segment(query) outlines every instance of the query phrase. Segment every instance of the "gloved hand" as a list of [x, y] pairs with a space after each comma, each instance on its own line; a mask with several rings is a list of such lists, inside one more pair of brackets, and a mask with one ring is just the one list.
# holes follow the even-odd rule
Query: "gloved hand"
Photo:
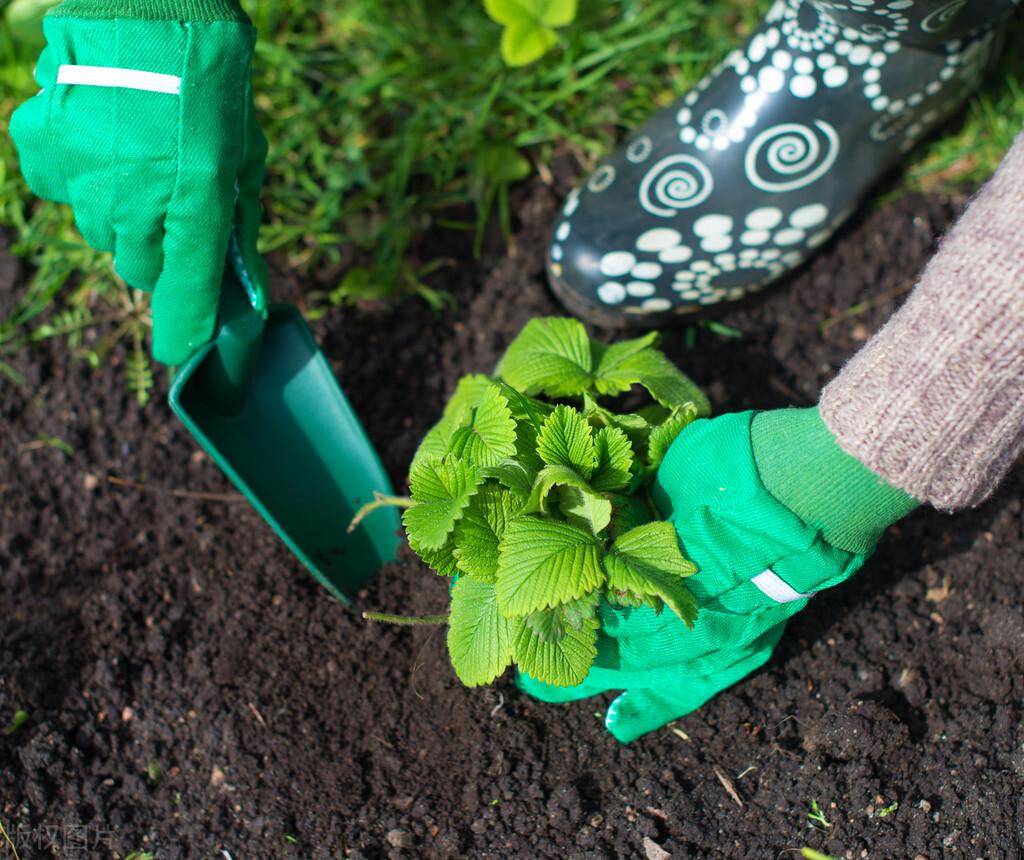
[[14, 112], [10, 127], [29, 186], [41, 197], [70, 204], [83, 237], [96, 249], [113, 252], [116, 271], [130, 286], [152, 292], [153, 350], [156, 360], [172, 366], [183, 362], [213, 336], [225, 263], [230, 253], [255, 309], [265, 313], [267, 273], [257, 247], [266, 144], [255, 117], [251, 86], [251, 70], [255, 32], [235, 0], [67, 0], [43, 19], [47, 43], [35, 69], [41, 92]]
[[572, 688], [553, 688], [521, 674], [517, 683], [527, 693], [546, 702], [566, 702], [610, 690], [625, 690], [608, 708], [605, 725], [618, 740], [628, 742], [698, 708], [709, 699], [763, 664], [770, 656], [790, 617], [803, 608], [814, 593], [841, 583], [863, 566], [886, 527], [917, 506], [916, 500], [884, 482], [840, 448], [814, 409], [739, 414], [693, 422], [677, 439], [660, 468], [653, 495], [660, 510], [675, 525], [686, 557], [697, 563], [700, 571], [686, 581], [699, 603], [698, 619], [691, 631], [668, 609], [657, 616], [650, 608], [618, 609], [603, 603], [600, 609], [602, 628], [594, 666], [584, 683]]

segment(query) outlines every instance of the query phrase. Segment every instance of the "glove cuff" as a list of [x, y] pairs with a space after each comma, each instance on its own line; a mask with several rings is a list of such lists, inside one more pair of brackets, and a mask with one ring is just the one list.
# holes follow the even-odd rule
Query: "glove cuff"
[[920, 503], [904, 491], [891, 485], [842, 449], [820, 416], [817, 408], [776, 410], [757, 414], [751, 424], [751, 444], [757, 470], [766, 489], [807, 524], [819, 530], [826, 541], [833, 546], [854, 554], [870, 553], [888, 527], [914, 510]]
[[231, 21], [247, 24], [252, 23], [237, 0], [66, 0], [48, 14], [53, 17], [73, 17], [85, 19], [105, 19], [122, 18], [136, 20], [153, 20], [193, 22], [208, 22]]

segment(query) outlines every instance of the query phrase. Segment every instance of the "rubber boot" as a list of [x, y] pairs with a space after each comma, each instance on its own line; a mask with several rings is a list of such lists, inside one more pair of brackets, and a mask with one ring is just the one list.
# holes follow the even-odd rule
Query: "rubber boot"
[[599, 324], [616, 327], [654, 325], [755, 293], [805, 261], [846, 220], [872, 185], [919, 141], [951, 115], [977, 86], [1001, 50], [1005, 23], [1019, 0], [776, 0], [756, 33], [674, 106], [659, 113], [569, 196], [555, 228], [547, 264], [554, 293], [576, 315]]

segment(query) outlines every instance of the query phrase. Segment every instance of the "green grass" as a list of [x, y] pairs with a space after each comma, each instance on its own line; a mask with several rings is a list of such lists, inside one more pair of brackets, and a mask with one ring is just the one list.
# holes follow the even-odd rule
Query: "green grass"
[[[479, 0], [263, 0], [246, 3], [260, 31], [256, 66], [258, 111], [271, 144], [263, 248], [277, 255], [303, 282], [327, 284], [329, 289], [306, 295], [312, 313], [327, 305], [417, 294], [437, 307], [446, 297], [425, 285], [426, 276], [455, 262], [423, 251], [421, 239], [432, 225], [446, 223], [478, 238], [489, 216], [508, 224], [508, 184], [545, 168], [554, 152], [568, 150], [589, 166], [656, 109], [675, 100], [750, 31], [768, 3], [744, 0], [582, 0], [576, 23], [558, 32], [558, 45], [539, 62], [519, 70], [505, 67], [499, 53], [500, 27], [487, 17]], [[108, 256], [91, 251], [79, 238], [67, 208], [34, 201], [20, 177], [5, 123], [13, 107], [36, 90], [30, 74], [35, 52], [0, 39], [0, 225], [15, 230], [17, 251], [36, 267], [36, 274], [7, 320], [0, 321], [0, 359], [34, 339], [63, 336], [74, 353], [97, 365], [122, 338], [134, 345], [126, 373], [141, 401], [152, 383], [141, 352], [148, 314], [146, 301], [129, 295], [114, 275]], [[981, 180], [993, 170], [1024, 119], [1024, 57], [1010, 51], [958, 129], [918, 151], [908, 167], [909, 186], [933, 190]], [[1020, 23], [1011, 38], [1024, 38]]]
[[1024, 42], [1024, 18], [1018, 13], [1010, 26], [1006, 41], [1007, 47], [998, 65], [979, 92], [969, 102], [965, 116], [943, 134], [936, 137], [915, 151], [907, 169], [907, 184], [912, 189], [926, 191], [941, 191], [967, 184], [977, 185], [985, 181], [994, 171], [1024, 125], [1024, 54], [1018, 49]]
[[487, 216], [495, 211], [507, 224], [506, 185], [545, 165], [556, 148], [569, 147], [589, 163], [608, 150], [620, 133], [684, 91], [755, 17], [753, 3], [718, 3], [717, 15], [704, 16], [701, 3], [677, 0], [585, 1], [575, 25], [560, 32], [557, 48], [535, 65], [515, 70], [504, 67], [498, 48], [501, 29], [485, 15], [480, 0], [385, 2], [370, 0], [330, 3], [318, 16], [315, 3], [261, 3], [254, 15], [260, 31], [279, 35], [258, 45], [258, 104], [271, 145], [271, 169], [265, 249], [285, 252], [291, 267], [304, 274], [352, 263], [357, 266], [330, 297], [335, 300], [379, 299], [394, 291], [422, 293], [423, 270], [440, 262], [421, 256], [416, 239], [439, 220], [478, 234]]

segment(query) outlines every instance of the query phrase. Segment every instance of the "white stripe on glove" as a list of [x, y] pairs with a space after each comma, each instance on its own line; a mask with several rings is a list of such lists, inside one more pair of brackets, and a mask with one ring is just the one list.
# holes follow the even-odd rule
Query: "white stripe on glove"
[[159, 93], [181, 95], [181, 78], [173, 75], [123, 68], [66, 64], [59, 66], [56, 84], [79, 85], [131, 89]]
[[813, 597], [813, 593], [804, 594], [798, 592], [785, 582], [773, 571], [769, 569], [752, 578], [751, 582], [764, 594], [778, 603], [786, 603]]

